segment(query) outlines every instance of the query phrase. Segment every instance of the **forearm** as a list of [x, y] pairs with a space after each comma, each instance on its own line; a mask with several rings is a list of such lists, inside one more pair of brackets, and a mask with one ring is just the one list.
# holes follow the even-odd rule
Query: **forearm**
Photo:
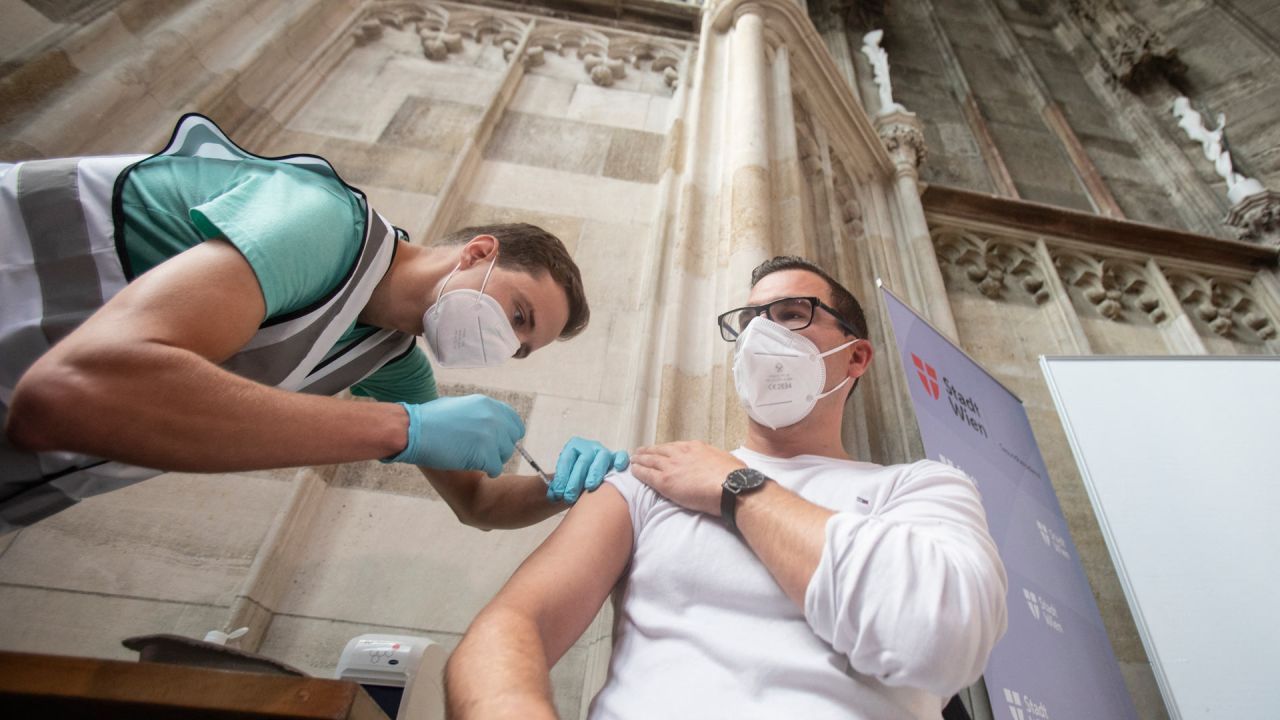
[[12, 440], [32, 450], [67, 450], [164, 470], [210, 472], [337, 463], [386, 457], [403, 449], [407, 439], [408, 418], [402, 407], [386, 403], [361, 403], [290, 392], [255, 383], [224, 370], [190, 351], [155, 342], [128, 347], [95, 347], [91, 353], [55, 347], [22, 378], [15, 392], [6, 430]]
[[500, 605], [491, 605], [478, 616], [449, 660], [445, 673], [448, 717], [457, 719], [478, 718], [540, 719], [557, 717], [552, 702], [544, 640], [534, 621], [523, 614]]
[[492, 479], [482, 472], [462, 471], [445, 471], [424, 467], [419, 468], [462, 523], [482, 529], [507, 529], [525, 527], [535, 524], [566, 509], [566, 505], [550, 502], [547, 498], [545, 485], [539, 477], [505, 474]]
[[767, 568], [790, 599], [803, 609], [807, 586], [820, 562], [823, 550], [826, 524], [833, 512], [804, 499], [770, 480], [759, 490], [739, 498], [735, 518], [736, 524], [752, 550]]

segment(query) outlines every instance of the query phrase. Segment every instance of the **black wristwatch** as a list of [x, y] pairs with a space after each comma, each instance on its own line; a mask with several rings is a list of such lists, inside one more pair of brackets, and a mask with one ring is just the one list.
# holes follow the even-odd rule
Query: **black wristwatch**
[[736, 515], [737, 500], [739, 496], [759, 490], [768, 478], [762, 472], [749, 468], [740, 468], [729, 473], [722, 486], [721, 508], [721, 518], [727, 528], [736, 535], [741, 536], [735, 521]]

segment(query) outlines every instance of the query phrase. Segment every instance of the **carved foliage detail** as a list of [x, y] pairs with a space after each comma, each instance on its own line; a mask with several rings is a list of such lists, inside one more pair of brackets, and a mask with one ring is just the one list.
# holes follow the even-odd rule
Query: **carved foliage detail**
[[546, 53], [553, 53], [563, 57], [572, 55], [582, 60], [584, 69], [594, 84], [607, 87], [626, 76], [627, 68], [660, 73], [666, 86], [674, 89], [678, 82], [681, 61], [685, 53], [679, 46], [647, 38], [616, 35], [582, 27], [539, 24], [530, 41], [526, 62], [529, 67], [544, 63]]
[[1049, 299], [1042, 268], [1037, 263], [1033, 247], [1020, 240], [993, 237], [954, 228], [938, 228], [931, 233], [939, 262], [950, 278], [963, 277], [973, 284], [980, 293], [992, 299], [1007, 299], [1011, 286], [1024, 292], [1038, 305]]
[[1210, 277], [1188, 272], [1171, 272], [1166, 274], [1171, 286], [1188, 314], [1219, 336], [1245, 341], [1269, 341], [1277, 338], [1276, 323], [1257, 300], [1253, 290], [1248, 284], [1234, 280]]
[[850, 240], [861, 237], [863, 233], [863, 212], [852, 182], [852, 177], [839, 157], [833, 152], [831, 156], [833, 189], [842, 224], [846, 232], [846, 239]]
[[[480, 44], [487, 42], [502, 48], [504, 59], [509, 60], [528, 29], [528, 24], [517, 17], [486, 9], [406, 0], [373, 4], [352, 31], [356, 46], [366, 45], [381, 38], [386, 27], [414, 31], [420, 36], [423, 55], [432, 61], [441, 61], [462, 50], [464, 39]], [[522, 60], [526, 67], [542, 65], [548, 52], [563, 56], [572, 54], [583, 63], [583, 69], [595, 84], [606, 87], [625, 77], [628, 68], [659, 73], [668, 87], [674, 88], [679, 78], [681, 64], [688, 51], [681, 45], [646, 37], [603, 32], [591, 28], [539, 20]]]
[[817, 140], [810, 115], [801, 103], [797, 101], [793, 103], [793, 114], [795, 122], [798, 158], [804, 175], [807, 179], [820, 178], [822, 171], [822, 152]]
[[502, 48], [506, 60], [516, 48], [526, 27], [511, 17], [480, 9], [448, 8], [432, 3], [393, 2], [373, 5], [353, 30], [356, 46], [366, 45], [381, 38], [385, 27], [414, 31], [419, 36], [424, 57], [436, 61], [446, 60], [447, 56], [462, 51], [464, 39], [480, 44], [489, 42]]
[[1050, 250], [1055, 267], [1066, 285], [1079, 290], [1081, 295], [1102, 317], [1115, 321], [1123, 321], [1126, 309], [1141, 314], [1156, 325], [1168, 318], [1168, 313], [1155, 289], [1149, 282], [1146, 270], [1138, 264], [1114, 259], [1100, 259], [1086, 254], [1059, 250]]

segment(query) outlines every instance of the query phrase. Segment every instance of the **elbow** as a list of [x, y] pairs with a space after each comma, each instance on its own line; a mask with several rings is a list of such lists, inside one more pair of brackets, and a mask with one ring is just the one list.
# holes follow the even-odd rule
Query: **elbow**
[[478, 508], [474, 498], [468, 498], [461, 500], [450, 503], [450, 508], [459, 522], [464, 525], [487, 532], [497, 527], [489, 520], [488, 513]]
[[970, 586], [938, 601], [939, 610], [927, 620], [923, 617], [917, 627], [922, 631], [903, 653], [902, 664], [903, 678], [912, 678], [910, 683], [946, 698], [976, 681], [984, 672], [992, 650], [1007, 629], [1006, 589], [1003, 571], [983, 582], [973, 578]]
[[879, 641], [852, 650], [848, 655], [853, 667], [876, 677], [887, 685], [913, 687], [946, 698], [976, 681], [985, 670], [990, 654], [1007, 628], [1006, 585], [1003, 567], [989, 567], [989, 572], [955, 566], [938, 576], [947, 578], [937, 592], [917, 594], [898, 603], [892, 621], [878, 632]]
[[18, 448], [31, 452], [75, 449], [70, 446], [74, 431], [71, 420], [84, 405], [84, 389], [72, 374], [44, 370], [37, 367], [29, 371], [21, 378], [13, 394], [4, 429], [7, 440]]

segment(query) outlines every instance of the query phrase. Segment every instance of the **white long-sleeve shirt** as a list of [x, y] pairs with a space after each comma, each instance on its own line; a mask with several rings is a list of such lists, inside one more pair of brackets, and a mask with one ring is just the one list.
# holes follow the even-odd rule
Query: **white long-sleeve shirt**
[[837, 512], [827, 523], [821, 561], [807, 588], [803, 610], [788, 599], [762, 562], [715, 517], [685, 510], [661, 497], [626, 471], [608, 478], [628, 502], [634, 536], [633, 553], [617, 616], [608, 681], [592, 703], [591, 718], [773, 718], [889, 720], [939, 718], [945, 699], [980, 676], [990, 651], [1006, 629], [1006, 575], [988, 530], [979, 495], [972, 482], [950, 467], [930, 461], [890, 467], [807, 455], [780, 460], [741, 448], [733, 453], [748, 465], [811, 502]]

